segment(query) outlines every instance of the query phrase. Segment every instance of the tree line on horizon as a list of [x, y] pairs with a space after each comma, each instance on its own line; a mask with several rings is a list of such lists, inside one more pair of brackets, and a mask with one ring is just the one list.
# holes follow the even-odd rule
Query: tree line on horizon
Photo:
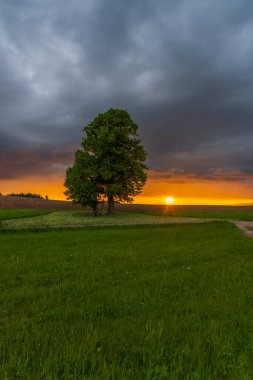
[[18, 197], [31, 198], [37, 199], [41, 199], [48, 200], [49, 198], [47, 194], [44, 198], [41, 194], [33, 193], [29, 193], [31, 192], [26, 193], [20, 192], [22, 193], [15, 193], [14, 192], [4, 195], [1, 193], [0, 192], [0, 196]]

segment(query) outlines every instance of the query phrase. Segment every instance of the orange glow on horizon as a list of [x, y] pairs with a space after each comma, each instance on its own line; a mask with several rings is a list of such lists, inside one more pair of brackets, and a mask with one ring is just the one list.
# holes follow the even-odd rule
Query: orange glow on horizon
[[[253, 199], [251, 198], [246, 198], [248, 199], [243, 198], [239, 199], [238, 198], [234, 199], [220, 199], [198, 198], [177, 198], [175, 202], [172, 204], [167, 204], [168, 205], [166, 206], [188, 205], [214, 205], [212, 206], [218, 205], [222, 206], [222, 205], [226, 206], [247, 205], [252, 205], [253, 207]], [[133, 203], [140, 204], [145, 204], [164, 205], [166, 204], [164, 201], [164, 197], [160, 198], [150, 197], [143, 197], [139, 196], [135, 198], [135, 202]]]
[[[253, 204], [253, 186], [250, 182], [236, 181], [198, 180], [193, 181], [186, 178], [182, 181], [168, 181], [161, 178], [157, 179], [150, 178], [143, 190], [142, 194], [136, 197], [134, 203], [139, 204], [160, 204], [164, 206], [166, 198], [174, 198], [174, 205], [226, 205]], [[44, 196], [48, 195], [49, 199], [62, 200], [67, 200], [63, 193], [65, 189], [63, 184], [64, 180], [64, 176], [52, 177], [33, 177], [25, 179], [3, 180], [1, 182], [0, 192], [3, 194], [14, 192], [30, 192], [39, 193]], [[167, 194], [173, 194], [169, 197]], [[172, 203], [167, 206], [173, 206]]]

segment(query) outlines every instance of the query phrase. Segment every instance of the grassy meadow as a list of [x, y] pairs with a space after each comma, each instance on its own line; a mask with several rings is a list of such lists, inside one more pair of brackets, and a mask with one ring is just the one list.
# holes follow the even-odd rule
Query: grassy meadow
[[[120, 216], [113, 216], [115, 222], [120, 219], [119, 226], [113, 226], [72, 229], [20, 230], [20, 226], [10, 232], [1, 228], [0, 234], [0, 379], [38, 380], [101, 379], [151, 379], [246, 380], [253, 379], [253, 239], [246, 237], [229, 222], [217, 221], [206, 223], [139, 225], [122, 225]], [[57, 216], [53, 214], [33, 216], [35, 228], [37, 218]], [[20, 224], [21, 219], [7, 221]], [[23, 224], [27, 223], [30, 218], [23, 218]], [[129, 214], [121, 217], [129, 219]]]
[[185, 210], [181, 210], [176, 208], [174, 209], [172, 208], [166, 212], [166, 215], [171, 216], [183, 217], [202, 218], [224, 219], [229, 219], [247, 221], [253, 221], [253, 212], [251, 211], [223, 211], [217, 210], [213, 211]]
[[2, 221], [2, 228], [7, 230], [26, 229], [67, 228], [90, 227], [123, 225], [146, 225], [180, 223], [198, 223], [207, 221], [202, 218], [179, 217], [173, 216], [173, 217], [165, 215], [149, 214], [123, 211], [110, 215], [105, 215], [98, 217], [94, 217], [90, 211], [84, 211], [57, 211], [32, 215], [31, 216], [27, 215], [25, 219], [16, 219], [12, 218]]
[[5, 220], [23, 218], [28, 218], [36, 216], [46, 215], [53, 211], [49, 210], [27, 210], [19, 209], [17, 210], [0, 210], [0, 222]]

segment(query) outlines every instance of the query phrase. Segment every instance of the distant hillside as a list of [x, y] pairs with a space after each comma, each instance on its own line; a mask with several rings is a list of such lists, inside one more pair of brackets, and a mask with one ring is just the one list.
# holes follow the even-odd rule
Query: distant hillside
[[73, 203], [68, 201], [49, 200], [33, 198], [20, 197], [10, 196], [0, 196], [0, 209], [53, 209], [62, 210], [81, 209], [81, 206], [71, 204]]

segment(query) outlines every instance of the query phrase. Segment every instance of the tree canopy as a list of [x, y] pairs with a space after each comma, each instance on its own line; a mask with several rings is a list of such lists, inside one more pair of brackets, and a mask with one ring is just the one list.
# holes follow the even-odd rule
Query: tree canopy
[[65, 193], [69, 199], [84, 206], [91, 206], [94, 211], [94, 215], [98, 213], [97, 209], [99, 201], [108, 200], [108, 213], [113, 213], [114, 201], [119, 201], [132, 202], [134, 196], [140, 194], [147, 178], [145, 161], [147, 155], [137, 134], [138, 126], [132, 119], [127, 111], [119, 109], [110, 109], [100, 114], [93, 120], [84, 127], [85, 136], [82, 140], [81, 149], [76, 151], [73, 166], [67, 169], [65, 182], [64, 184], [67, 189]]

